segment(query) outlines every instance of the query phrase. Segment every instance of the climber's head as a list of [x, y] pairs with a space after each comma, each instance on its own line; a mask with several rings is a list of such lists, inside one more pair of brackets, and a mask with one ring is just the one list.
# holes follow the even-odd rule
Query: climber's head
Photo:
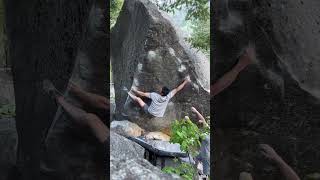
[[161, 93], [162, 96], [166, 96], [170, 93], [170, 89], [165, 86], [163, 88], [162, 86]]

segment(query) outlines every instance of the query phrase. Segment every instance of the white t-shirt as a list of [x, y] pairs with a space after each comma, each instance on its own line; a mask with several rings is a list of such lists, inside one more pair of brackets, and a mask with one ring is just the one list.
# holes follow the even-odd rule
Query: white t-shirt
[[156, 117], [163, 117], [167, 106], [169, 101], [173, 96], [172, 90], [167, 96], [162, 96], [159, 94], [154, 92], [150, 93], [150, 97], [148, 98], [152, 99], [152, 101], [148, 109], [148, 112], [152, 115]]

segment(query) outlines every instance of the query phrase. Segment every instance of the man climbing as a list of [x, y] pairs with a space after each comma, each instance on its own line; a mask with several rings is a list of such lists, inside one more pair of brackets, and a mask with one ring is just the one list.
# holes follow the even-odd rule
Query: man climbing
[[[161, 92], [158, 93], [154, 92], [144, 92], [133, 89], [132, 90], [136, 95], [141, 96], [139, 97], [136, 96], [130, 92], [128, 92], [129, 96], [136, 102], [137, 102], [142, 109], [143, 109], [146, 114], [149, 114], [155, 117], [163, 117], [167, 106], [171, 98], [173, 97], [180, 91], [184, 88], [187, 83], [191, 82], [189, 75], [180, 85], [171, 91], [170, 90], [170, 89], [166, 87], [162, 87]], [[149, 107], [140, 97], [150, 98], [152, 101]]]
[[[203, 167], [203, 173], [205, 177], [202, 178], [205, 179], [209, 179], [210, 175], [210, 134], [208, 134], [201, 142], [200, 151], [199, 155], [196, 158], [196, 164], [198, 165], [199, 162], [201, 162]], [[210, 127], [203, 116], [195, 107], [191, 107], [191, 111], [196, 115], [197, 123], [198, 121], [199, 128], [204, 129], [210, 129]]]
[[244, 69], [255, 60], [255, 49], [251, 47], [248, 47], [245, 51], [245, 52], [240, 58], [236, 65], [229, 71], [226, 73], [212, 85], [210, 89], [211, 95], [212, 96], [214, 97], [232, 84], [236, 79], [240, 72]]

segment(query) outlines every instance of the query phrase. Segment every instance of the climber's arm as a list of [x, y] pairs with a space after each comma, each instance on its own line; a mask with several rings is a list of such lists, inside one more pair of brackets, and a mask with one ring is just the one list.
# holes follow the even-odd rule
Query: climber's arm
[[230, 71], [225, 74], [219, 79], [211, 86], [210, 91], [212, 96], [215, 96], [231, 85], [236, 79], [239, 73], [244, 69], [250, 64], [252, 63], [255, 57], [255, 53], [253, 48], [247, 48], [245, 53], [242, 55], [237, 63]]
[[148, 92], [144, 92], [133, 89], [131, 90], [137, 95], [141, 97], [145, 97], [149, 98], [150, 97], [150, 93]]
[[196, 108], [192, 107], [191, 108], [192, 112], [193, 112], [197, 115], [197, 119], [200, 124], [204, 127], [210, 127], [207, 123], [204, 117], [203, 116]]
[[284, 160], [280, 157], [272, 147], [266, 144], [260, 144], [260, 148], [261, 148], [263, 154], [268, 158], [274, 161], [278, 166], [279, 167], [282, 174], [285, 178], [287, 180], [300, 180], [299, 176], [296, 173]]
[[191, 82], [189, 75], [183, 82], [184, 83], [182, 83], [177, 87], [171, 91], [172, 95], [173, 96], [184, 88], [187, 83]]

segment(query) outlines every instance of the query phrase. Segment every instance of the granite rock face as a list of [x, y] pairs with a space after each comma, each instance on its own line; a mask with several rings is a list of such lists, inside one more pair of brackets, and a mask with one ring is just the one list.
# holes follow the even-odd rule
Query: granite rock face
[[144, 148], [132, 141], [126, 138], [111, 131], [110, 134], [110, 176], [112, 180], [133, 179], [142, 180], [146, 179], [155, 180], [162, 180], [180, 179], [179, 177], [163, 173], [160, 169], [154, 166], [149, 162], [143, 158], [144, 156]]
[[110, 161], [111, 166], [110, 168], [110, 172], [112, 172], [111, 176], [111, 180], [133, 179], [138, 180], [143, 180], [147, 179], [154, 180], [168, 180], [181, 179], [179, 176], [162, 173], [160, 169], [154, 166], [149, 162], [146, 160], [141, 158], [125, 159], [120, 160], [116, 158], [113, 156], [111, 156]]
[[144, 148], [138, 144], [116, 133], [112, 131], [110, 133], [110, 156], [113, 156], [119, 158], [123, 157], [126, 158], [130, 159], [137, 158], [143, 158], [144, 156]]
[[[205, 114], [209, 114], [209, 79], [210, 74], [209, 67], [209, 62], [205, 55], [192, 49], [181, 37], [179, 32], [172, 24], [165, 14], [160, 12], [154, 4], [147, 0], [128, 0], [125, 1], [116, 24], [111, 32], [111, 58], [113, 70], [113, 76], [115, 91], [116, 113], [127, 115], [129, 119], [148, 131], [157, 131], [168, 127], [174, 119], [181, 118], [190, 113], [190, 107], [195, 106]], [[190, 75], [192, 83], [186, 86], [169, 104], [166, 112], [164, 118], [153, 118], [145, 117], [140, 107], [129, 98], [125, 90], [136, 86], [140, 91], [157, 92], [162, 86], [166, 86], [171, 89], [180, 84], [186, 75]], [[149, 104], [148, 99], [143, 99]]]
[[110, 176], [112, 180], [131, 179], [180, 179], [171, 175], [165, 174], [159, 169], [143, 158], [144, 156], [144, 148], [138, 144], [110, 130]]
[[126, 120], [122, 120], [124, 121], [112, 121], [110, 127], [111, 130], [121, 135], [126, 136], [131, 136], [136, 137], [141, 136], [144, 131], [142, 128], [141, 128], [136, 124]]

